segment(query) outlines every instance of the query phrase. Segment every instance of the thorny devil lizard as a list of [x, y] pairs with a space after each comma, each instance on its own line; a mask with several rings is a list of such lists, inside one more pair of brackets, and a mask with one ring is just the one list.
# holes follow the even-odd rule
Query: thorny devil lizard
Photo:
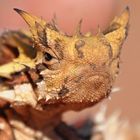
[[[50, 23], [48, 23], [41, 18], [39, 18], [19, 9], [14, 10], [19, 13], [29, 26], [30, 30], [30, 33], [21, 31], [9, 31], [2, 34], [0, 38], [0, 130], [0, 140], [44, 140], [53, 139], [58, 140], [63, 138], [55, 133], [56, 128], [61, 129], [61, 123], [62, 125], [61, 117], [62, 113], [68, 110], [80, 110], [92, 106], [108, 96], [111, 91], [112, 85], [118, 74], [119, 70], [120, 53], [121, 47], [127, 35], [129, 16], [129, 8], [126, 8], [120, 16], [115, 18], [104, 32], [99, 32], [95, 35], [90, 34], [88, 33], [84, 35], [80, 32], [80, 23], [75, 33], [72, 37], [60, 32], [54, 20]], [[66, 139], [71, 140], [77, 139], [70, 133]], [[67, 133], [65, 128], [62, 133]]]

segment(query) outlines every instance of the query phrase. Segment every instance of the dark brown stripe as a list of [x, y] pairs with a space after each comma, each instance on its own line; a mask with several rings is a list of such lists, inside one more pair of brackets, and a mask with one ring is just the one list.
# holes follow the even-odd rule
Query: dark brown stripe
[[75, 47], [78, 53], [79, 58], [83, 58], [84, 56], [83, 52], [79, 49], [85, 45], [85, 42], [83, 40], [79, 40], [75, 43]]
[[69, 91], [69, 89], [64, 86], [63, 86], [59, 93], [57, 94], [60, 96], [62, 96], [68, 93]]
[[30, 83], [32, 85], [33, 89], [36, 88], [36, 83], [44, 79], [43, 78], [39, 73], [40, 73], [39, 71], [34, 69], [26, 68], [27, 69], [22, 70], [24, 71], [18, 72], [11, 74], [11, 79], [1, 78], [1, 83], [2, 83], [12, 88], [13, 87], [16, 85], [26, 83]]
[[62, 40], [56, 39], [55, 42], [55, 48], [54, 48], [57, 52], [59, 56], [59, 59], [63, 59], [64, 55], [62, 50], [63, 50], [62, 46], [60, 45], [61, 41]]

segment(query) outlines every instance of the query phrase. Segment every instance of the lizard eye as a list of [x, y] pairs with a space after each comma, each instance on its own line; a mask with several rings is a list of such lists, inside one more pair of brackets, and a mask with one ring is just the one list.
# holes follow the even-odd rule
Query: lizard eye
[[57, 56], [56, 58], [55, 55], [53, 53], [49, 52], [45, 52], [44, 55], [44, 59], [43, 63], [47, 65], [48, 69], [54, 70], [58, 68], [59, 64], [59, 60], [58, 62]]
[[50, 54], [46, 52], [44, 55], [46, 61], [51, 61], [53, 58], [54, 57]]

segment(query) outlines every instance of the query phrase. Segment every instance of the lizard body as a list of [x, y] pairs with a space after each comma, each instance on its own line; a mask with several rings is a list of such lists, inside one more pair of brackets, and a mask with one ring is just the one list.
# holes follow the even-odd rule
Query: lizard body
[[[0, 58], [0, 105], [2, 112], [2, 117], [5, 116], [10, 125], [8, 129], [12, 128], [9, 134], [9, 138], [18, 140], [20, 136], [26, 137], [22, 139], [27, 139], [25, 134], [29, 132], [28, 136], [29, 140], [32, 135], [34, 135], [34, 139], [50, 139], [47, 137], [53, 138], [54, 129], [61, 121], [61, 117], [62, 113], [68, 110], [80, 110], [92, 106], [108, 96], [111, 92], [111, 88], [118, 74], [119, 70], [120, 53], [121, 47], [127, 35], [127, 31], [129, 16], [129, 11], [127, 7], [121, 16], [114, 19], [107, 30], [102, 33], [100, 32], [96, 35], [83, 35], [80, 31], [78, 26], [76, 33], [72, 36], [66, 35], [58, 30], [56, 25], [48, 23], [42, 19], [34, 16], [28, 13], [18, 9], [15, 9], [23, 18], [29, 26], [31, 33], [19, 31], [11, 31], [3, 34], [0, 38], [0, 47], [1, 51]], [[23, 135], [19, 130], [23, 128], [26, 128]]]

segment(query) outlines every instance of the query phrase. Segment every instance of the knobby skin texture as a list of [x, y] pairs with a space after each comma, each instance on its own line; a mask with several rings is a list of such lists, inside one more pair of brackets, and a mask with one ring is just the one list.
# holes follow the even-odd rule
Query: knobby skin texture
[[59, 135], [56, 135], [55, 128], [61, 128], [61, 115], [64, 111], [71, 110], [80, 110], [93, 105], [105, 98], [109, 96], [113, 84], [119, 72], [119, 64], [121, 47], [127, 35], [129, 16], [129, 10], [127, 7], [120, 16], [115, 18], [104, 32], [99, 32], [95, 35], [88, 33], [84, 35], [80, 32], [81, 22], [79, 24], [73, 36], [69, 36], [60, 31], [56, 24], [55, 18], [51, 23], [48, 23], [41, 18], [39, 18], [19, 9], [14, 9], [26, 22], [29, 26], [30, 32], [24, 31], [11, 31], [3, 33], [0, 38], [0, 98], [1, 118], [3, 125], [7, 127], [7, 133], [5, 133], [5, 129], [2, 128], [1, 136], [5, 137], [4, 140], [20, 139], [31, 140], [61, 139]]

